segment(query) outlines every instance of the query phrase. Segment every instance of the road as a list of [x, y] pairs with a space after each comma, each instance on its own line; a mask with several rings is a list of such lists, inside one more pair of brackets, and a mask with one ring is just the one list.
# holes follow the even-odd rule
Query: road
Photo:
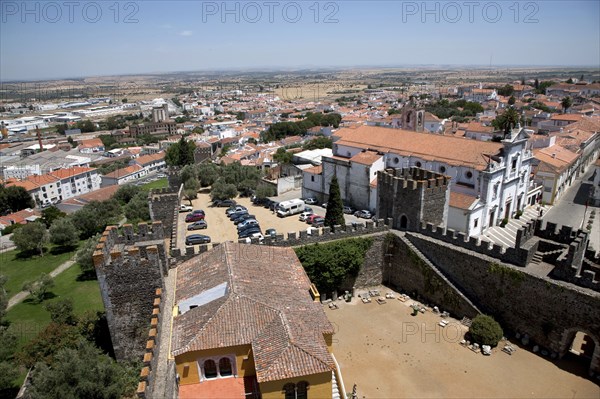
[[560, 199], [542, 218], [546, 221], [551, 221], [558, 224], [559, 226], [566, 225], [573, 227], [574, 229], [585, 228], [590, 214], [592, 210], [596, 210], [596, 219], [592, 226], [592, 231], [590, 235], [590, 245], [596, 250], [600, 250], [600, 223], [598, 220], [600, 217], [600, 208], [596, 207], [588, 206], [587, 209], [585, 204], [590, 189], [589, 181], [594, 172], [593, 166], [588, 171], [575, 181], [573, 185], [566, 191]]

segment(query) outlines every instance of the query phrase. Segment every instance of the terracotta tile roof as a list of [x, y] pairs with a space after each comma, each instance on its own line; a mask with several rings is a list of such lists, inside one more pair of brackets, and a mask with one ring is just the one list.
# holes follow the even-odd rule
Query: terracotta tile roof
[[114, 178], [124, 177], [139, 171], [143, 169], [141, 166], [137, 165], [132, 165], [127, 167], [119, 169], [105, 175], [104, 174], [105, 177]]
[[75, 167], [63, 169], [59, 169], [52, 172], [49, 174], [59, 179], [64, 179], [72, 177], [89, 172], [95, 171], [95, 168], [83, 167], [75, 166]]
[[342, 128], [334, 135], [340, 138], [335, 144], [364, 149], [376, 150], [385, 153], [390, 152], [405, 156], [412, 156], [431, 161], [436, 160], [453, 165], [460, 165], [482, 170], [487, 166], [483, 154], [497, 154], [503, 146], [501, 143], [479, 141], [450, 136], [416, 132], [404, 130], [370, 126], [361, 126], [354, 129]]
[[39, 185], [36, 184], [28, 180], [12, 180], [5, 183], [6, 187], [15, 186], [19, 187], [23, 187], [28, 192], [39, 188]]
[[78, 148], [86, 148], [103, 147], [104, 145], [101, 140], [102, 139], [96, 138], [92, 139], [81, 140], [79, 146], [78, 144]]
[[534, 155], [536, 159], [545, 164], [552, 170], [556, 172], [560, 172], [564, 170], [576, 160], [580, 156], [559, 145], [553, 145], [553, 146], [537, 150], [534, 150]]
[[51, 184], [59, 180], [59, 179], [51, 175], [45, 174], [43, 175], [36, 175], [28, 176], [25, 180], [29, 181], [37, 186], [42, 186], [47, 184]]
[[365, 151], [358, 153], [349, 159], [353, 162], [354, 162], [365, 165], [371, 165], [375, 162], [381, 159], [384, 156], [372, 151]]
[[165, 152], [161, 151], [160, 152], [153, 154], [144, 155], [139, 157], [135, 159], [135, 162], [142, 165], [145, 165], [160, 161], [164, 159], [165, 157]]
[[84, 194], [83, 194], [73, 198], [70, 198], [62, 202], [62, 204], [77, 205], [82, 206], [92, 201], [104, 201], [110, 199], [120, 187], [119, 185], [112, 185]]
[[0, 225], [8, 226], [12, 224], [23, 224], [27, 222], [26, 219], [33, 217], [38, 217], [41, 215], [38, 211], [28, 208], [0, 217]]
[[315, 166], [308, 168], [304, 169], [303, 172], [314, 174], [322, 174], [322, 165], [317, 165], [319, 166]]
[[[176, 298], [176, 304], [202, 297], [202, 304], [174, 318], [172, 344], [172, 350], [175, 357], [188, 352], [251, 344], [258, 382], [272, 381], [332, 371], [334, 364], [322, 334], [333, 334], [333, 327], [326, 317], [320, 304], [313, 301], [309, 293], [310, 283], [293, 249], [251, 245], [227, 242], [178, 266]], [[203, 296], [216, 287], [222, 287], [224, 294], [220, 295]]]
[[579, 121], [583, 118], [583, 114], [560, 114], [556, 115], [552, 115], [551, 120], [568, 121], [576, 122]]
[[477, 200], [477, 197], [453, 191], [450, 191], [450, 197], [449, 206], [455, 208], [468, 210]]
[[491, 126], [485, 126], [479, 122], [472, 122], [468, 123], [465, 130], [468, 131], [486, 133], [492, 133], [495, 129]]

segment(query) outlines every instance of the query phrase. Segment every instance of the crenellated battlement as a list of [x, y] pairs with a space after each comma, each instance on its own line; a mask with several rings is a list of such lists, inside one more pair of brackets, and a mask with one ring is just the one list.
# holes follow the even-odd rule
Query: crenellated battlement
[[449, 184], [451, 177], [443, 175], [424, 169], [414, 167], [412, 168], [397, 169], [389, 168], [378, 172], [378, 179], [380, 175], [384, 183], [392, 185], [397, 188], [413, 190], [434, 189], [440, 189], [445, 190]]
[[152, 390], [156, 376], [156, 370], [161, 334], [161, 322], [164, 317], [169, 317], [168, 313], [165, 316], [163, 289], [157, 288], [155, 293], [149, 327], [146, 339], [144, 354], [142, 359], [143, 365], [139, 376], [139, 380], [137, 392], [138, 397], [148, 399], [153, 397]]

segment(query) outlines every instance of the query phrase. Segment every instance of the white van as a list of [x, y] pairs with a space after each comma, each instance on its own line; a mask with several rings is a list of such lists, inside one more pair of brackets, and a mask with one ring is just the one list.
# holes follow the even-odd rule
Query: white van
[[305, 202], [299, 199], [292, 199], [294, 200], [284, 201], [279, 204], [277, 208], [277, 215], [280, 217], [284, 217], [296, 214], [301, 213], [305, 210]]

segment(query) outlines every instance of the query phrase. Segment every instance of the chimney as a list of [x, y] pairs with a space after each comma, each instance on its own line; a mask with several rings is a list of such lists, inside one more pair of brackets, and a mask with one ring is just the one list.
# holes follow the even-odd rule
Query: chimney
[[553, 153], [551, 154], [552, 158], [556, 158], [556, 153]]
[[40, 153], [41, 152], [43, 151], [43, 147], [41, 135], [40, 131], [38, 126], [36, 124], [36, 132], [40, 149]]

